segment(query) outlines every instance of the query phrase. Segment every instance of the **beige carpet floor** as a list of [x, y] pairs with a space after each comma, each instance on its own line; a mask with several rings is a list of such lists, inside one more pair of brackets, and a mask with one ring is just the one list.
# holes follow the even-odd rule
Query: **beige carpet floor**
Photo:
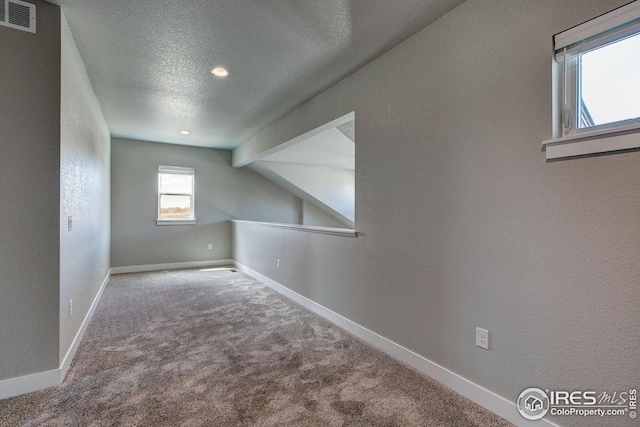
[[323, 426], [399, 427], [410, 426], [509, 426], [507, 422], [420, 373], [398, 362], [242, 273], [226, 269], [196, 269], [112, 275], [62, 386], [0, 402], [0, 426], [185, 426]]

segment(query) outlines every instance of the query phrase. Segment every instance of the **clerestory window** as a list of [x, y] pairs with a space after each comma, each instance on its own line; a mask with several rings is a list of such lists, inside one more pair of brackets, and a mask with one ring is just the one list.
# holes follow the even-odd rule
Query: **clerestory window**
[[640, 1], [635, 1], [554, 36], [555, 58], [558, 64], [555, 99], [557, 124], [554, 139], [544, 142], [548, 159], [583, 155], [636, 148], [640, 148]]

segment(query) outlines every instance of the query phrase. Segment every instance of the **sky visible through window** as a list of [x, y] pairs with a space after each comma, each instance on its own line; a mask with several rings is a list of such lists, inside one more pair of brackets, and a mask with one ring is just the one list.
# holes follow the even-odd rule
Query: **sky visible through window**
[[582, 82], [581, 87], [582, 99], [588, 110], [595, 125], [603, 124], [640, 117], [640, 34], [582, 55]]
[[[192, 191], [192, 185], [193, 175], [177, 175], [161, 173], [160, 176], [160, 193], [167, 193], [190, 194]], [[161, 209], [169, 208], [173, 207], [188, 208], [190, 207], [191, 197], [189, 196], [173, 195], [161, 195]]]
[[161, 193], [191, 193], [192, 187], [192, 175], [176, 175], [163, 173], [161, 176]]

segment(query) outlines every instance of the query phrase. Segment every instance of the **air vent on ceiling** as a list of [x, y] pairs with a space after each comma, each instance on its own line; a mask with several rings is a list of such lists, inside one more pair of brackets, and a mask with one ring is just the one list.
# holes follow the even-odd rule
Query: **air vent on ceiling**
[[0, 0], [0, 25], [33, 33], [36, 33], [36, 5], [17, 0]]

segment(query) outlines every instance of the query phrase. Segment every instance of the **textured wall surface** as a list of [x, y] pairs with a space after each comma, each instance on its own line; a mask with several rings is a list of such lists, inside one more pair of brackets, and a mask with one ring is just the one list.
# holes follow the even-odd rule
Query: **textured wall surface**
[[[640, 352], [640, 195], [640, 152], [545, 163], [540, 141], [552, 136], [552, 35], [625, 3], [621, 2], [469, 0], [429, 27], [269, 127], [234, 152], [234, 163], [273, 147], [351, 111], [357, 112], [356, 183], [357, 239], [238, 224], [234, 224], [234, 259], [369, 329], [514, 402], [523, 389], [535, 386], [548, 389], [620, 391], [640, 385], [637, 356]], [[553, 420], [565, 426], [600, 425], [626, 425], [631, 419], [604, 418], [591, 425], [579, 416]], [[491, 330], [491, 349], [487, 351], [474, 346], [475, 326]], [[277, 270], [275, 258], [280, 258], [283, 266]]]
[[[231, 229], [229, 220], [234, 219], [294, 223], [298, 222], [299, 199], [247, 169], [235, 169], [230, 166], [231, 153], [227, 151], [120, 139], [114, 137], [112, 144], [112, 233], [111, 259], [112, 266], [124, 266], [225, 259], [231, 258]], [[157, 226], [157, 171], [159, 165], [191, 167], [195, 168], [195, 191], [196, 225]], [[214, 249], [208, 250], [208, 244], [212, 244]]]
[[[61, 117], [60, 188], [60, 358], [61, 362], [69, 349], [109, 269], [110, 211], [110, 150], [111, 138], [99, 105], [89, 81], [85, 68], [69, 29], [63, 16], [62, 25]], [[69, 299], [73, 299], [73, 314], [69, 315]], [[73, 218], [72, 231], [68, 230], [68, 216]]]
[[60, 11], [58, 7], [38, 0], [33, 0], [37, 7], [37, 33], [33, 34], [0, 26], [0, 172], [2, 176], [0, 185], [0, 380], [57, 368], [58, 364], [59, 197], [60, 77]]

